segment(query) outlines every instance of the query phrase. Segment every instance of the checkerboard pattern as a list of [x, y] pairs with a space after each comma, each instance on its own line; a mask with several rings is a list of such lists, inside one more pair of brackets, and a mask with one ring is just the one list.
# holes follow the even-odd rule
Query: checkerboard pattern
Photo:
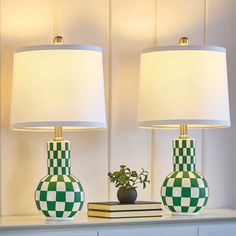
[[48, 151], [48, 171], [49, 175], [70, 175], [70, 143], [67, 141], [50, 141], [47, 143]]
[[[35, 192], [35, 199], [38, 210], [42, 212], [46, 217], [59, 219], [66, 218], [72, 218], [76, 213], [82, 209], [84, 201], [84, 192], [82, 187], [79, 181], [74, 177], [70, 173], [70, 147], [68, 141], [54, 141], [48, 143], [48, 169], [49, 175], [42, 179], [39, 184]], [[68, 160], [64, 162], [59, 162], [59, 160]]]
[[191, 139], [176, 139], [174, 140], [173, 141], [173, 155], [174, 171], [195, 171], [195, 140]]
[[180, 213], [190, 214], [197, 213], [207, 204], [209, 193], [208, 186], [206, 181], [202, 175], [195, 171], [195, 143], [193, 139], [175, 139], [173, 142], [173, 152], [174, 172], [168, 175], [165, 180], [161, 189], [161, 195], [163, 203], [170, 210], [175, 213]]

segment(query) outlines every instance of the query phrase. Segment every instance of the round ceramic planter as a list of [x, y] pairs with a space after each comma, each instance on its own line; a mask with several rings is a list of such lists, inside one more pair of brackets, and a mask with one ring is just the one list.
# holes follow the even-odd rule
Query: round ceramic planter
[[117, 197], [121, 204], [122, 203], [134, 203], [136, 201], [137, 197], [137, 192], [135, 188], [129, 189], [119, 188], [117, 192]]

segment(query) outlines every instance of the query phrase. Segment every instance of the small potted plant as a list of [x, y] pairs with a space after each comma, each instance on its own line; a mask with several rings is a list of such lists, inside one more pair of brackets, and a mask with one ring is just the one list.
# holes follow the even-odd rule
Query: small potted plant
[[131, 170], [125, 165], [121, 165], [119, 171], [109, 172], [108, 175], [110, 182], [114, 183], [115, 187], [119, 188], [117, 192], [117, 196], [118, 200], [122, 203], [133, 203], [136, 201], [137, 197], [137, 193], [136, 189], [138, 184], [141, 184], [144, 190], [146, 187], [147, 183], [150, 183], [150, 179], [149, 181], [148, 176], [149, 173], [142, 168], [142, 171], [138, 174], [137, 171]]

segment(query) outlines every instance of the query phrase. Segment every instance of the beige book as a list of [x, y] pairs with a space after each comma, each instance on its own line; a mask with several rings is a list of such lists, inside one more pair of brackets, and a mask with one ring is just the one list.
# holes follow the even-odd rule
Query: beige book
[[95, 210], [112, 211], [120, 211], [139, 210], [161, 210], [162, 206], [161, 202], [145, 201], [136, 201], [135, 203], [129, 204], [125, 204], [117, 202], [89, 202], [87, 206], [88, 210]]

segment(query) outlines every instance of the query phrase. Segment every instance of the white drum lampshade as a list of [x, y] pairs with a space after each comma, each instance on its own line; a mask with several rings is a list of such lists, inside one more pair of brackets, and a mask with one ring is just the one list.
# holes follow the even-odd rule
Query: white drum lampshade
[[17, 49], [14, 55], [14, 61], [11, 110], [10, 127], [13, 129], [26, 129], [30, 130], [47, 129], [51, 129], [56, 126], [60, 126], [64, 129], [98, 129], [106, 127], [105, 103], [103, 77], [102, 51], [100, 47], [81, 45], [65, 45], [51, 45], [33, 46]]
[[139, 107], [138, 120], [139, 126], [143, 127], [164, 128], [179, 127], [179, 124], [188, 124], [189, 127], [199, 128], [222, 127], [230, 126], [229, 104], [228, 97], [227, 72], [226, 61], [226, 53], [225, 48], [208, 46], [179, 46], [161, 47], [153, 49], [149, 49], [144, 51], [141, 56], [139, 99]]

